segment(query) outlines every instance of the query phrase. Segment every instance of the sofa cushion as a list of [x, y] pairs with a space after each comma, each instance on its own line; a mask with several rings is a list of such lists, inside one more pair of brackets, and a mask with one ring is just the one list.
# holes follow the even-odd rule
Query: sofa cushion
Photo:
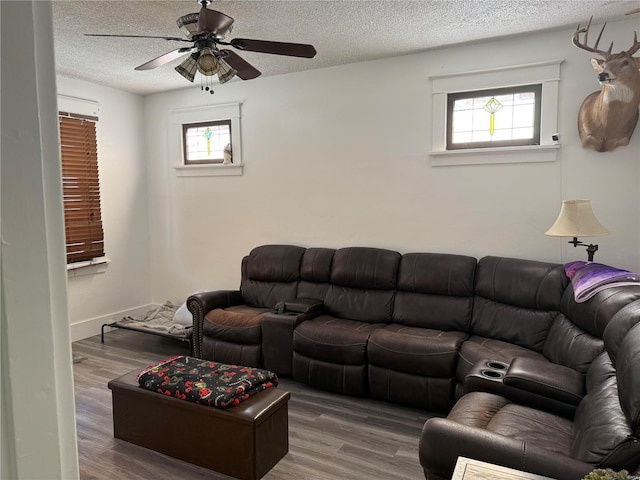
[[445, 254], [423, 253], [409, 253], [403, 255], [400, 262], [398, 278], [398, 289], [409, 292], [448, 296], [469, 297], [473, 296], [474, 280], [476, 265], [476, 259], [468, 256]]
[[371, 323], [387, 323], [391, 321], [400, 253], [393, 251], [375, 248], [353, 247], [337, 250], [333, 258], [331, 274], [331, 282], [324, 300], [325, 311], [336, 317]]
[[304, 356], [315, 360], [319, 360], [342, 365], [366, 365], [366, 350], [369, 337], [374, 330], [382, 328], [383, 324], [373, 324], [338, 318], [328, 315], [322, 315], [312, 320], [303, 321], [294, 331], [293, 341], [294, 351]]
[[535, 261], [494, 257], [485, 257], [478, 262], [475, 280], [475, 295], [470, 332], [475, 335], [498, 339], [541, 352], [550, 327], [560, 308], [560, 302], [568, 281], [562, 265]]
[[293, 282], [298, 280], [300, 275], [300, 265], [302, 257], [305, 251], [303, 247], [288, 245], [264, 245], [253, 249], [250, 253], [246, 268], [247, 279], [266, 281], [264, 282]]
[[604, 349], [604, 343], [600, 338], [594, 337], [577, 326], [568, 319], [563, 314], [559, 314], [553, 323], [543, 347], [542, 353], [550, 361], [573, 369], [584, 374], [591, 363]]
[[563, 293], [569, 281], [566, 276], [562, 265], [535, 261], [498, 257], [484, 257], [478, 263], [475, 282], [475, 291], [476, 295], [498, 302], [528, 309], [553, 311], [558, 310]]
[[561, 312], [579, 327], [590, 334], [599, 338], [603, 338], [604, 332], [609, 322], [613, 317], [621, 308], [630, 303], [640, 299], [640, 286], [630, 286], [606, 289], [593, 296], [589, 301], [581, 303], [575, 302], [574, 291], [572, 285], [569, 285], [562, 298], [561, 307]]
[[627, 334], [636, 324], [640, 322], [640, 299], [623, 306], [611, 319], [608, 323], [603, 335], [603, 339], [606, 345], [607, 351], [614, 365], [617, 365], [617, 357], [622, 343]]
[[469, 332], [469, 327], [473, 302], [472, 298], [457, 297], [398, 291], [395, 296], [392, 322], [397, 324], [422, 328], [460, 331]]
[[401, 255], [397, 252], [383, 249], [363, 247], [351, 247], [337, 250], [334, 255], [331, 273], [331, 283], [340, 286], [364, 289], [383, 290], [395, 290], [399, 263]]
[[336, 251], [335, 249], [323, 248], [307, 248], [302, 257], [302, 261], [300, 269], [300, 278], [306, 281], [320, 283], [328, 283], [330, 280], [333, 257]]
[[331, 267], [336, 250], [327, 248], [308, 248], [303, 255], [302, 259], [297, 297], [312, 298], [324, 301], [327, 292], [330, 284]]
[[412, 374], [394, 370], [368, 363], [368, 386], [370, 395], [374, 398], [389, 402], [401, 404], [431, 412], [438, 411], [445, 412], [449, 410], [453, 404], [454, 378], [450, 377], [444, 377], [438, 378]]
[[483, 392], [472, 392], [460, 398], [456, 403], [447, 418], [461, 424], [486, 430], [499, 435], [522, 441], [528, 446], [534, 446], [569, 457], [571, 429], [572, 425], [570, 420], [543, 411], [513, 403], [503, 397]]
[[343, 287], [335, 285], [330, 285], [324, 300], [325, 311], [336, 317], [354, 320], [369, 323], [386, 323], [390, 322], [392, 315], [394, 296], [394, 291], [390, 290], [385, 291], [379, 290], [367, 290]]
[[620, 350], [617, 373], [619, 395], [621, 405], [630, 425], [636, 436], [640, 434], [640, 324], [636, 324], [629, 332], [622, 343]]
[[586, 380], [586, 387], [587, 393], [576, 410], [571, 438], [571, 456], [579, 460], [596, 465], [609, 466], [601, 464], [616, 446], [623, 442], [632, 433], [620, 404], [615, 370], [607, 353], [605, 351], [594, 360], [587, 373]]
[[279, 301], [296, 297], [298, 281], [300, 277], [300, 264], [305, 248], [288, 245], [265, 245], [253, 249], [242, 261], [242, 278], [240, 290], [245, 304], [254, 307], [274, 308], [275, 304]]
[[538, 352], [542, 352], [544, 344], [557, 312], [542, 310], [537, 310], [496, 302], [482, 297], [476, 296], [473, 307], [471, 332], [475, 335], [492, 338], [515, 344]]
[[270, 310], [266, 309], [258, 309], [245, 306], [235, 306], [227, 309], [216, 309], [212, 310], [205, 315], [205, 321], [203, 325], [203, 333], [205, 337], [212, 337], [226, 342], [247, 345], [259, 345], [261, 342], [261, 324], [264, 314]]
[[456, 363], [459, 347], [468, 334], [459, 332], [450, 332], [420, 328], [408, 327], [396, 324], [392, 324], [380, 329], [373, 331], [369, 340], [367, 352], [369, 363], [397, 371], [409, 373], [426, 377], [454, 377]]
[[394, 301], [393, 322], [409, 326], [447, 330], [468, 331], [471, 313], [473, 292], [473, 284], [476, 262], [475, 258], [457, 255], [422, 253], [410, 253], [402, 256], [399, 267], [397, 292]]
[[537, 359], [547, 361], [543, 355], [539, 353], [511, 343], [484, 337], [476, 336], [472, 336], [464, 341], [460, 349], [456, 376], [461, 383], [475, 364], [482, 360], [497, 360], [509, 364], [513, 358], [522, 357]]

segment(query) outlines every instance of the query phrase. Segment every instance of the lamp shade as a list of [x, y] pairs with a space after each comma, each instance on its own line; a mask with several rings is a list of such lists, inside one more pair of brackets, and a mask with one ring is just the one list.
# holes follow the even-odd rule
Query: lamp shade
[[182, 63], [175, 68], [175, 70], [192, 83], [194, 80], [195, 74], [197, 70], [197, 63], [198, 55], [197, 53], [193, 53], [186, 58]]
[[197, 68], [200, 73], [205, 76], [211, 76], [217, 73], [218, 69], [218, 61], [213, 50], [208, 47], [204, 47], [200, 52], [197, 62]]
[[218, 78], [221, 85], [232, 79], [238, 72], [222, 59], [218, 59]]
[[190, 41], [194, 35], [198, 33], [198, 23], [199, 13], [192, 13], [179, 17], [176, 22], [178, 26]]
[[598, 221], [593, 212], [589, 200], [578, 199], [580, 200], [567, 200], [563, 201], [562, 207], [559, 215], [555, 222], [545, 233], [546, 235], [568, 237], [582, 237], [606, 235], [610, 232]]

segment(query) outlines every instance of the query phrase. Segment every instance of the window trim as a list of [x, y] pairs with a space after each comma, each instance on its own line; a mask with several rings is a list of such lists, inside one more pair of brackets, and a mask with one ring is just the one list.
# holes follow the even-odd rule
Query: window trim
[[[482, 70], [439, 75], [429, 77], [432, 89], [431, 151], [427, 152], [432, 166], [445, 166], [478, 164], [546, 162], [557, 161], [560, 145], [552, 140], [551, 136], [557, 132], [560, 67], [564, 60], [551, 60], [541, 62]], [[540, 135], [540, 145], [512, 147], [487, 147], [472, 149], [446, 150], [446, 123], [447, 93], [532, 84], [542, 83], [542, 111]]]
[[[242, 175], [243, 170], [241, 137], [240, 132], [240, 103], [229, 103], [172, 110], [168, 116], [168, 153], [169, 163], [173, 165], [176, 177], [223, 176], [233, 176]], [[183, 155], [183, 146], [182, 125], [187, 123], [210, 122], [219, 120], [230, 120], [232, 133], [233, 163], [228, 165], [222, 164], [207, 164], [185, 165]]]
[[[489, 148], [512, 147], [531, 145], [540, 145], [541, 110], [542, 98], [542, 83], [534, 83], [536, 84], [523, 85], [512, 87], [506, 87], [458, 92], [452, 92], [447, 94], [446, 134], [447, 132], [446, 147], [447, 150], [458, 150], [478, 148], [478, 149]], [[533, 137], [528, 139], [519, 139], [499, 141], [489, 141], [460, 143], [452, 144], [453, 127], [453, 108], [456, 100], [484, 96], [496, 96], [515, 93], [529, 92], [532, 90], [535, 94], [534, 128]]]

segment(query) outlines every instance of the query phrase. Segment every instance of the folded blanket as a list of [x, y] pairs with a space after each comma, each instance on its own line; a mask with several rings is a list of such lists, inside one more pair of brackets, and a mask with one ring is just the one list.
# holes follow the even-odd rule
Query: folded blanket
[[575, 261], [564, 265], [565, 271], [567, 276], [572, 282], [576, 302], [580, 303], [584, 302], [604, 289], [621, 286], [636, 285], [640, 285], [640, 274], [633, 273], [603, 264], [580, 261]]
[[168, 301], [165, 304], [138, 317], [126, 316], [116, 324], [139, 330], [144, 330], [154, 332], [160, 332], [178, 337], [182, 337], [186, 338], [190, 335], [192, 326], [178, 323], [174, 321], [175, 314], [179, 307]]
[[172, 356], [156, 364], [146, 367], [137, 376], [138, 383], [149, 390], [195, 403], [223, 408], [237, 405], [242, 401], [263, 390], [278, 385], [278, 379], [275, 373], [265, 370], [249, 367], [231, 365], [185, 356]]

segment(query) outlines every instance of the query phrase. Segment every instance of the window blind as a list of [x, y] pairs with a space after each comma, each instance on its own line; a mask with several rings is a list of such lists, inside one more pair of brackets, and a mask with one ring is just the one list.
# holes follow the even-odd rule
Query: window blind
[[67, 259], [67, 263], [87, 261], [104, 255], [104, 243], [100, 202], [100, 192], [97, 159], [96, 124], [98, 118], [62, 112], [59, 113], [61, 153]]

